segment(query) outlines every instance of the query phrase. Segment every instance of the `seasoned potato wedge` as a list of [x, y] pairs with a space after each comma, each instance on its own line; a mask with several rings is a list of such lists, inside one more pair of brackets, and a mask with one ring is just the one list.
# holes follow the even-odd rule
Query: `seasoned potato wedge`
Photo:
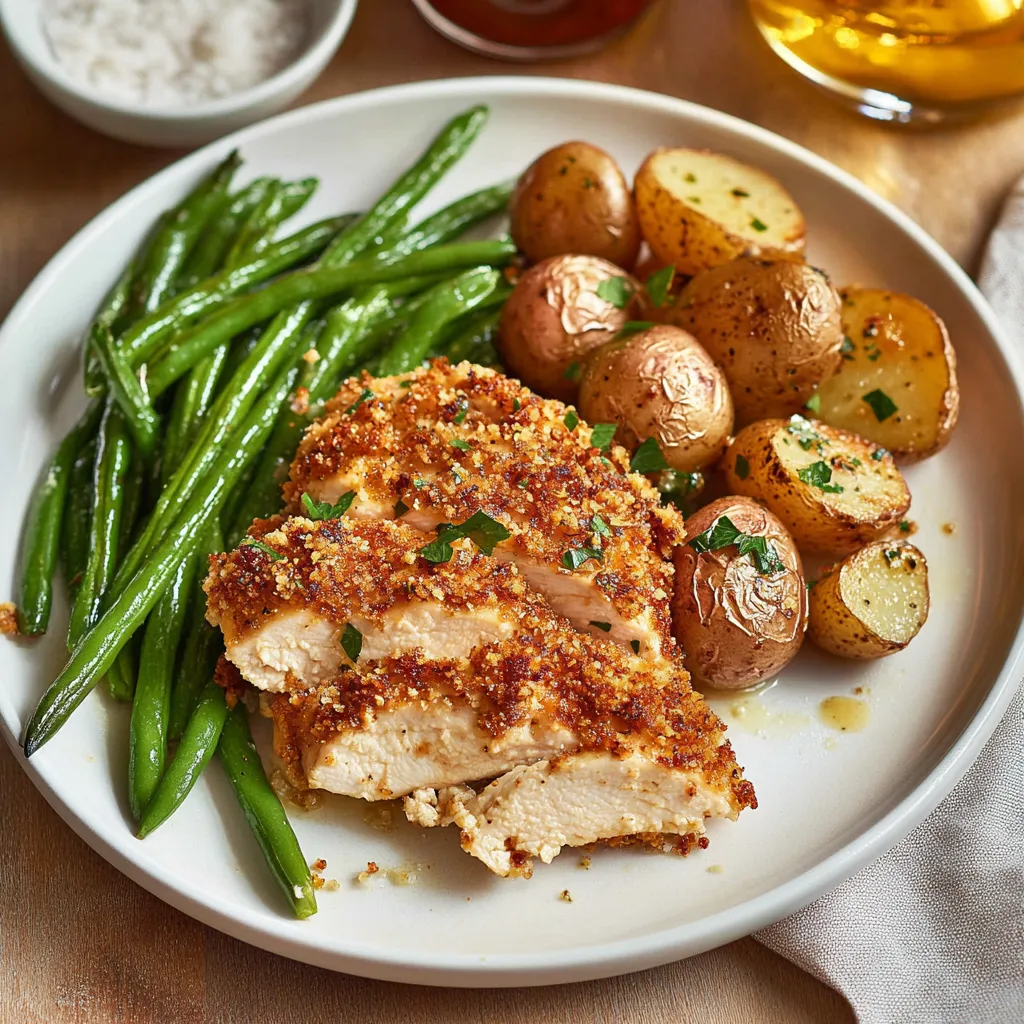
[[695, 276], [681, 292], [664, 319], [692, 333], [722, 369], [731, 387], [739, 426], [764, 418], [786, 416], [800, 411], [818, 386], [840, 369], [842, 336], [839, 295], [822, 272], [795, 258], [742, 257]]
[[640, 245], [640, 231], [631, 193], [623, 174], [612, 157], [601, 149], [586, 142], [575, 141], [562, 144], [542, 154], [521, 176], [510, 204], [511, 233], [517, 245], [530, 260], [535, 261], [562, 254], [586, 254], [600, 257], [626, 269], [633, 268]]
[[842, 292], [843, 358], [839, 374], [821, 384], [818, 416], [822, 421], [857, 433], [883, 446], [903, 461], [914, 461], [937, 452], [946, 444], [958, 418], [959, 402], [955, 353], [942, 320], [929, 307], [908, 295], [876, 289], [848, 288]]
[[[788, 532], [774, 515], [747, 497], [721, 497], [687, 518], [685, 526], [689, 543], [676, 548], [673, 605], [673, 632], [684, 652], [684, 661], [697, 686], [728, 690], [747, 688], [775, 674], [796, 655], [803, 641], [807, 620], [807, 593], [800, 556]], [[750, 543], [763, 538], [764, 552], [741, 551], [740, 542]]]
[[676, 326], [656, 325], [593, 350], [585, 360], [579, 386], [579, 412], [589, 423], [617, 423], [616, 441], [633, 452], [647, 438], [654, 437], [671, 469], [687, 474], [714, 464], [724, 452], [733, 428], [733, 404], [725, 377], [696, 339]]
[[642, 234], [655, 256], [686, 274], [695, 274], [745, 254], [772, 254], [803, 253], [805, 228], [804, 217], [789, 193], [772, 176], [724, 155], [696, 149], [658, 149], [648, 156], [635, 177], [634, 192]]
[[809, 636], [817, 646], [840, 657], [862, 659], [879, 658], [903, 649], [917, 634], [927, 618], [929, 610], [929, 593], [927, 563], [921, 552], [909, 542], [880, 540], [858, 550], [827, 570], [810, 592]]
[[910, 495], [905, 482], [890, 453], [857, 435], [796, 415], [789, 420], [775, 419], [754, 423], [740, 431], [722, 461], [727, 489], [756, 499], [775, 514], [789, 530], [803, 553], [845, 554], [876, 538], [902, 520], [910, 506]]

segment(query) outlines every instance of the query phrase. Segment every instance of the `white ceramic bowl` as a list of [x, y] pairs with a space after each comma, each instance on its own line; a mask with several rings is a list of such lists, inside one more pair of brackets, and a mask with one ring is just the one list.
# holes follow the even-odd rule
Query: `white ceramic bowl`
[[205, 143], [280, 111], [310, 86], [332, 59], [349, 29], [358, 0], [310, 0], [310, 27], [305, 47], [294, 61], [272, 77], [251, 88], [217, 100], [180, 108], [149, 108], [136, 104], [123, 102], [71, 77], [59, 64], [47, 40], [42, 23], [41, 0], [0, 0], [0, 25], [16, 57], [43, 94], [71, 116], [99, 132], [134, 143], [159, 146], [190, 146]]

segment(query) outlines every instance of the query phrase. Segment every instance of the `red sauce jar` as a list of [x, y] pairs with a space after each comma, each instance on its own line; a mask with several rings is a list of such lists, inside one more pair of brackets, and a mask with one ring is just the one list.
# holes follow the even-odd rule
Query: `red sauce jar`
[[621, 33], [649, 6], [651, 0], [412, 0], [426, 21], [449, 39], [467, 48], [486, 55], [511, 60], [535, 60], [572, 56], [595, 50]]

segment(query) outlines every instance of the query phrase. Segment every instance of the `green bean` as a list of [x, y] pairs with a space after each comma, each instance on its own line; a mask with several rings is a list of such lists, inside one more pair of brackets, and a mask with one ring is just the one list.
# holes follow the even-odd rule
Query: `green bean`
[[106, 675], [108, 691], [114, 700], [124, 703], [132, 702], [135, 691], [139, 670], [138, 666], [137, 635], [131, 637], [118, 654]]
[[297, 358], [303, 330], [312, 313], [311, 304], [302, 304], [296, 308], [278, 315], [263, 333], [257, 345], [245, 359], [224, 389], [191, 447], [161, 493], [145, 529], [125, 558], [112, 588], [115, 594], [139, 568], [170, 523], [175, 519], [191, 495], [220, 456], [224, 447], [263, 390], [263, 381], [277, 374], [282, 365], [291, 365]]
[[225, 270], [199, 283], [190, 290], [177, 295], [132, 325], [119, 340], [119, 345], [136, 367], [150, 359], [170, 335], [210, 313], [238, 294], [308, 260], [322, 249], [352, 217], [346, 216], [319, 222], [269, 246], [261, 255], [245, 265]]
[[105, 594], [113, 576], [118, 556], [118, 545], [124, 505], [124, 486], [132, 456], [131, 443], [123, 415], [115, 404], [108, 401], [99, 429], [92, 488], [93, 500], [88, 555], [81, 585], [72, 609], [68, 632], [68, 648], [73, 650], [82, 636], [98, 619]]
[[340, 266], [373, 244], [373, 240], [398, 218], [413, 207], [465, 152], [482, 129], [488, 117], [488, 109], [484, 106], [476, 106], [455, 117], [443, 128], [417, 162], [396, 181], [392, 186], [361, 219], [341, 233], [322, 258], [324, 266]]
[[420, 275], [446, 272], [486, 264], [504, 265], [513, 257], [515, 249], [508, 241], [455, 243], [426, 250], [388, 262], [370, 258], [343, 266], [295, 271], [279, 278], [260, 291], [234, 299], [206, 319], [176, 337], [161, 359], [151, 366], [147, 378], [150, 396], [154, 398], [159, 395], [216, 347], [251, 326], [267, 319], [285, 307], [310, 299], [320, 299], [360, 285], [382, 283]]
[[458, 317], [476, 308], [494, 292], [502, 278], [500, 272], [489, 267], [470, 270], [449, 282], [434, 287], [432, 296], [412, 318], [406, 331], [383, 355], [378, 365], [379, 375], [386, 376], [408, 372], [420, 364], [426, 355], [433, 340], [444, 327]]
[[102, 403], [93, 402], [62, 442], [48, 464], [44, 477], [34, 490], [22, 537], [19, 558], [21, 573], [17, 602], [19, 631], [24, 635], [35, 636], [46, 632], [52, 607], [53, 579], [57, 564], [69, 478], [78, 453], [95, 432], [103, 409]]
[[267, 249], [279, 224], [299, 210], [312, 196], [319, 182], [313, 177], [296, 182], [278, 183], [271, 187], [242, 227], [225, 260], [225, 264], [230, 267], [254, 259]]
[[239, 703], [228, 715], [223, 727], [218, 747], [218, 755], [232, 784], [242, 810], [273, 874], [297, 917], [305, 920], [317, 910], [311, 871], [280, 802], [269, 783], [251, 736], [244, 706]]
[[73, 601], [78, 591], [88, 560], [92, 511], [93, 476], [96, 448], [95, 439], [91, 439], [81, 449], [75, 459], [71, 472], [63, 517], [61, 537], [61, 560], [69, 597]]
[[160, 230], [145, 254], [132, 287], [132, 304], [135, 312], [140, 315], [151, 312], [170, 295], [190, 253], [205, 226], [227, 199], [227, 190], [232, 176], [242, 161], [234, 150], [212, 173], [202, 180], [170, 215], [165, 226]]
[[218, 382], [229, 356], [230, 346], [226, 344], [216, 349], [194, 368], [176, 390], [161, 456], [162, 481], [165, 485], [178, 467], [189, 448], [197, 430], [216, 398]]
[[173, 759], [166, 770], [144, 811], [137, 832], [138, 839], [145, 838], [171, 816], [184, 801], [215, 752], [228, 714], [224, 691], [211, 679], [205, 685], [184, 730]]
[[198, 550], [196, 577], [193, 583], [186, 635], [180, 662], [171, 696], [169, 719], [169, 735], [172, 740], [178, 739], [186, 728], [198, 695], [204, 684], [211, 676], [218, 657], [223, 650], [220, 633], [206, 621], [206, 596], [202, 587], [208, 573], [209, 557], [226, 549], [218, 520], [208, 525], [201, 538]]
[[233, 196], [223, 210], [203, 232], [195, 246], [181, 274], [181, 287], [192, 288], [199, 282], [214, 274], [222, 268], [233, 241], [249, 216], [268, 190], [274, 179], [262, 177], [255, 179]]
[[147, 470], [142, 458], [132, 458], [124, 484], [123, 510], [121, 517], [121, 528], [118, 540], [118, 551], [122, 553], [129, 550], [139, 521], [147, 480]]
[[91, 333], [93, 326], [99, 325], [108, 329], [113, 333], [129, 305], [135, 260], [131, 260], [126, 266], [118, 279], [107, 294], [96, 313], [89, 331], [86, 335], [82, 345], [82, 365], [84, 386], [88, 397], [97, 397], [105, 391], [105, 384], [100, 367], [91, 346]]
[[167, 751], [167, 734], [171, 688], [177, 651], [197, 562], [196, 556], [192, 555], [181, 562], [168, 587], [160, 597], [149, 616], [145, 625], [129, 730], [128, 787], [130, 809], [136, 820], [140, 820], [163, 774]]
[[96, 324], [92, 333], [92, 346], [104, 373], [111, 396], [123, 414], [129, 429], [145, 460], [150, 463], [154, 455], [160, 424], [160, 420], [138, 378], [117, 349], [109, 329]]
[[148, 615], [182, 563], [194, 550], [195, 539], [220, 511], [220, 507], [245, 468], [256, 456], [272, 430], [281, 403], [285, 401], [296, 377], [295, 368], [289, 368], [267, 389], [239, 431], [235, 445], [221, 456], [154, 551], [146, 566], [135, 574], [105, 612], [95, 627], [82, 638], [62, 671], [41, 698], [26, 728], [23, 746], [28, 757], [56, 734], [97, 682], [108, 670], [119, 652]]

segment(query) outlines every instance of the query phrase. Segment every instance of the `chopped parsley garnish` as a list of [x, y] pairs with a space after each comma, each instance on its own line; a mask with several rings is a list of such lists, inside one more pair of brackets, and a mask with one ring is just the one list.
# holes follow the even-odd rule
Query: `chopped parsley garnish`
[[374, 396], [373, 392], [369, 389], [364, 388], [354, 402], [343, 411], [347, 415], [351, 415], [365, 402], [373, 398]]
[[873, 362], [878, 360], [881, 355], [881, 351], [876, 351], [871, 353], [867, 356], [868, 360]]
[[399, 499], [393, 507], [395, 518], [399, 518], [409, 511], [409, 507], [403, 500]]
[[563, 421], [565, 426], [569, 431], [573, 431], [579, 423], [579, 418], [576, 412], [570, 408], [566, 413]]
[[737, 455], [735, 463], [735, 471], [738, 478], [744, 480], [748, 478], [750, 469], [748, 460], [742, 455]]
[[404, 389], [412, 387], [413, 381], [409, 380], [404, 380], [399, 383], [399, 386]]
[[521, 402], [519, 398], [514, 398], [512, 405], [513, 411], [519, 411], [521, 407]]
[[611, 628], [611, 624], [607, 622], [603, 622], [594, 620], [590, 620], [589, 624], [605, 632], [610, 632]]
[[674, 276], [675, 270], [674, 266], [670, 265], [655, 272], [648, 277], [646, 284], [646, 289], [651, 300], [656, 307], [663, 307], [668, 299], [668, 295]]
[[451, 471], [453, 479], [457, 485], [461, 485], [464, 481], [463, 482], [463, 478], [456, 467], [453, 467]]
[[422, 489], [427, 487], [428, 485], [426, 481], [420, 478], [416, 478], [413, 480], [413, 484], [416, 489]]
[[578, 569], [586, 562], [591, 559], [601, 562], [603, 557], [602, 551], [597, 548], [584, 547], [575, 549], [569, 549], [564, 552], [561, 559], [561, 565], [566, 568], [574, 571]]
[[871, 459], [874, 461], [881, 461], [890, 454], [888, 450], [882, 447], [881, 447], [872, 452]]
[[805, 408], [812, 412], [816, 413], [820, 411], [821, 403], [821, 394], [817, 392], [810, 396], [805, 404]]
[[512, 535], [502, 524], [483, 511], [477, 511], [461, 524], [444, 524], [438, 527], [437, 539], [420, 549], [420, 554], [429, 561], [435, 563], [446, 563], [453, 557], [452, 541], [464, 538], [470, 539], [479, 550], [487, 555], [492, 555], [495, 545], [507, 539]]
[[615, 340], [623, 339], [655, 326], [654, 322], [650, 321], [627, 321], [617, 333], [614, 337]]
[[745, 198], [749, 197], [750, 193], [744, 189], [736, 187], [738, 188], [732, 188], [731, 193], [732, 195], [739, 198]]
[[591, 520], [591, 527], [593, 532], [599, 536], [612, 536], [612, 530], [602, 517], [598, 515], [594, 515]]
[[469, 408], [468, 402], [463, 402], [453, 420], [454, 423], [460, 425], [464, 422], [468, 414]]
[[626, 277], [614, 277], [601, 281], [598, 285], [596, 291], [597, 296], [619, 309], [625, 309], [634, 293]]
[[768, 230], [768, 225], [755, 216], [751, 220], [750, 225], [753, 230], [760, 232], [764, 232]]
[[883, 549], [883, 554], [887, 562], [890, 566], [895, 562], [900, 562], [902, 559], [902, 553], [899, 549], [893, 548], [895, 549]]
[[309, 518], [314, 521], [325, 521], [340, 518], [345, 514], [357, 496], [357, 492], [350, 490], [340, 496], [337, 502], [333, 505], [328, 502], [318, 502], [313, 500], [308, 493], [304, 492], [301, 497], [302, 504], [305, 508]]
[[363, 636], [359, 630], [354, 627], [351, 623], [347, 623], [341, 637], [341, 645], [345, 653], [353, 663], [356, 663], [360, 654], [363, 642]]
[[822, 439], [807, 419], [795, 413], [791, 418], [786, 428], [787, 432], [796, 437], [803, 451], [809, 451], [812, 447], [817, 446], [820, 452]]
[[899, 530], [904, 533], [909, 533], [911, 530], [911, 525], [909, 521], [904, 520], [899, 523]]
[[844, 334], [840, 349], [843, 358], [847, 360], [851, 361], [855, 358], [852, 354], [855, 350], [855, 346], [852, 340], [846, 335]]
[[704, 487], [704, 478], [700, 472], [691, 472], [685, 473], [675, 470], [668, 470], [660, 472], [656, 485], [664, 503], [672, 503], [687, 515], [693, 510], [689, 508], [689, 501], [692, 496], [698, 494]]
[[670, 468], [666, 460], [658, 442], [655, 437], [649, 437], [636, 449], [631, 459], [629, 468], [631, 472], [645, 473], [663, 470]]
[[876, 389], [862, 396], [863, 400], [871, 407], [878, 421], [881, 422], [893, 415], [899, 408], [886, 393], [879, 389]]
[[450, 441], [451, 446], [462, 451], [467, 451], [471, 450], [471, 445], [466, 441], [460, 438], [455, 438]]
[[266, 544], [247, 535], [241, 542], [242, 545], [252, 547], [268, 555], [271, 559], [275, 561], [284, 559], [285, 556], [281, 554]]
[[773, 574], [785, 568], [770, 542], [765, 537], [746, 534], [739, 530], [727, 516], [721, 516], [711, 527], [688, 542], [693, 549], [699, 553], [718, 550], [735, 545], [740, 556], [750, 554], [757, 570], [764, 575]]
[[634, 653], [635, 654], [639, 655], [641, 643], [638, 639], [630, 640], [630, 645]]
[[825, 461], [818, 461], [798, 471], [798, 478], [805, 483], [827, 493], [842, 493], [842, 486], [830, 483], [832, 476], [832, 468]]
[[581, 374], [581, 367], [580, 363], [575, 361], [570, 363], [563, 373], [563, 379], [574, 381], [578, 381]]
[[684, 180], [689, 183], [697, 183], [697, 177], [691, 172], [687, 172], [684, 176]]
[[611, 423], [598, 423], [593, 426], [591, 432], [590, 445], [602, 451], [607, 451], [611, 443], [617, 429], [617, 424]]

